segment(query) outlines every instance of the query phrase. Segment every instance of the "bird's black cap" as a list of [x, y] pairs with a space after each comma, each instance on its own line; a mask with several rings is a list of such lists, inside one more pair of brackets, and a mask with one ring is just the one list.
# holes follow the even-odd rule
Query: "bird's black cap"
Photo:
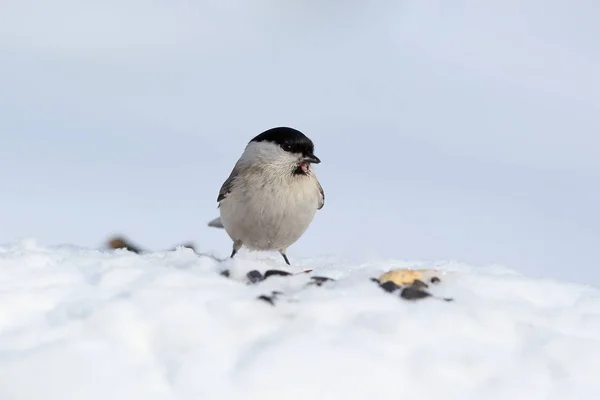
[[288, 152], [302, 154], [308, 156], [313, 155], [314, 149], [314, 144], [308, 137], [298, 130], [288, 127], [276, 127], [265, 131], [253, 138], [250, 142], [271, 142], [279, 145], [284, 150]]

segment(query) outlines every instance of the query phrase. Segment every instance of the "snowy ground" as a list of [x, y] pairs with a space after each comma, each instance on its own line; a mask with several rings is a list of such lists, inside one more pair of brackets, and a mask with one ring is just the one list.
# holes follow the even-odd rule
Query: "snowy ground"
[[[534, 280], [501, 268], [475, 268], [454, 263], [383, 262], [359, 264], [333, 259], [291, 259], [296, 268], [314, 268], [313, 274], [337, 279], [320, 287], [305, 285], [310, 276], [274, 277], [256, 285], [245, 284], [241, 277], [250, 270], [286, 269], [277, 255], [241, 253], [239, 259], [220, 262], [208, 256], [199, 256], [189, 249], [144, 254], [70, 247], [45, 247], [28, 240], [0, 248], [0, 400], [262, 399], [599, 399], [598, 361], [600, 357], [600, 290], [551, 280]], [[414, 303], [384, 292], [368, 279], [394, 267], [433, 267], [441, 270], [442, 283], [430, 289], [434, 294], [455, 298], [451, 303], [430, 298]], [[285, 299], [272, 306], [255, 298], [273, 290], [286, 291]], [[229, 280], [218, 273], [225, 267], [233, 271]]]
[[[15, 243], [0, 248], [0, 400], [325, 399], [600, 399], [600, 207], [600, 102], [600, 23], [600, 2], [551, 0], [352, 2], [261, 1], [1, 0], [0, 15], [0, 243]], [[265, 129], [280, 125], [298, 127], [314, 140], [322, 164], [316, 168], [329, 200], [305, 235], [289, 252], [293, 263], [337, 280], [333, 284], [304, 288], [309, 275], [271, 279], [254, 286], [241, 282], [246, 271], [285, 267], [279, 257], [243, 253], [222, 263], [184, 249], [144, 254], [91, 250], [109, 234], [124, 233], [156, 250], [187, 240], [226, 257], [230, 244], [226, 235], [205, 225], [217, 215], [216, 193], [248, 140]], [[425, 300], [413, 303], [383, 292], [367, 278], [399, 266], [435, 267], [447, 271], [432, 292], [456, 301]], [[503, 264], [521, 272], [451, 263], [390, 261], [385, 259], [459, 260], [470, 265]], [[274, 307], [255, 298], [278, 288], [289, 294]], [[232, 280], [219, 275], [220, 268], [231, 268]], [[45, 245], [16, 240], [33, 236]], [[85, 248], [47, 246], [70, 242]]]

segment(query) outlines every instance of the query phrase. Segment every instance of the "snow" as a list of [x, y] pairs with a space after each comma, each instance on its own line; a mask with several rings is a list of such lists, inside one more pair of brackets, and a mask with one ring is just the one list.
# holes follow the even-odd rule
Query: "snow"
[[[0, 398], [4, 400], [127, 399], [389, 399], [406, 398], [437, 399], [592, 399], [600, 395], [597, 370], [600, 348], [600, 290], [550, 279], [533, 279], [500, 267], [474, 267], [452, 262], [382, 261], [358, 264], [335, 258], [293, 259], [294, 267], [286, 267], [276, 254], [240, 252], [239, 258], [223, 260], [187, 249], [136, 254], [122, 250], [100, 250], [70, 246], [47, 246], [28, 239], [0, 247]], [[392, 268], [437, 268], [442, 283], [429, 286], [433, 295], [454, 298], [449, 303], [432, 298], [411, 302], [385, 292], [369, 279]], [[306, 285], [311, 275], [273, 277], [252, 286], [242, 279], [249, 270], [281, 269], [295, 272], [314, 267], [313, 274], [336, 279], [319, 287]], [[285, 292], [273, 306], [256, 298], [275, 290]], [[224, 268], [232, 271], [229, 279], [219, 274]]]
[[[140, 1], [3, 0], [0, 15], [0, 186], [0, 340], [0, 400], [262, 399], [592, 399], [599, 398], [600, 320], [600, 152], [600, 79], [600, 3], [591, 1], [517, 0], [482, 2], [430, 0], [352, 3], [257, 0]], [[328, 201], [302, 239], [287, 251], [295, 268], [314, 268], [313, 274], [335, 278], [321, 287], [305, 286], [311, 276], [274, 277], [253, 286], [243, 282], [249, 270], [287, 269], [278, 255], [242, 253], [234, 260], [225, 260], [232, 246], [225, 233], [206, 225], [217, 216], [217, 191], [249, 139], [264, 130], [279, 125], [297, 127], [314, 140], [321, 163], [316, 169]], [[396, 267], [442, 269], [442, 283], [430, 289], [436, 296], [453, 298], [452, 303], [430, 298], [412, 303], [382, 290], [369, 279]], [[100, 249], [110, 234], [125, 234], [150, 252], [141, 254]], [[286, 292], [273, 306], [256, 298], [275, 290]], [[188, 249], [165, 250], [192, 241], [202, 256]], [[231, 271], [229, 280], [218, 273], [223, 267]]]

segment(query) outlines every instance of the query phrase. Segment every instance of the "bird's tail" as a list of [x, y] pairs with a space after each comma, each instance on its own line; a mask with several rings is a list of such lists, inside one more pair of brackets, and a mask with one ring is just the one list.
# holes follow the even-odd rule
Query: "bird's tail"
[[217, 217], [209, 222], [208, 225], [210, 227], [220, 228], [224, 228], [220, 217]]

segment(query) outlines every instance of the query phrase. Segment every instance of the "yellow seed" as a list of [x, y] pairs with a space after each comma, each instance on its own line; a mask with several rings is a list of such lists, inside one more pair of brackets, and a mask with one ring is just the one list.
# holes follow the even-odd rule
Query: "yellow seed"
[[391, 281], [398, 285], [408, 285], [412, 284], [416, 280], [423, 280], [423, 275], [429, 272], [433, 272], [433, 270], [421, 269], [422, 270], [400, 269], [396, 269], [387, 272], [381, 275], [378, 279], [381, 284], [387, 281]]

